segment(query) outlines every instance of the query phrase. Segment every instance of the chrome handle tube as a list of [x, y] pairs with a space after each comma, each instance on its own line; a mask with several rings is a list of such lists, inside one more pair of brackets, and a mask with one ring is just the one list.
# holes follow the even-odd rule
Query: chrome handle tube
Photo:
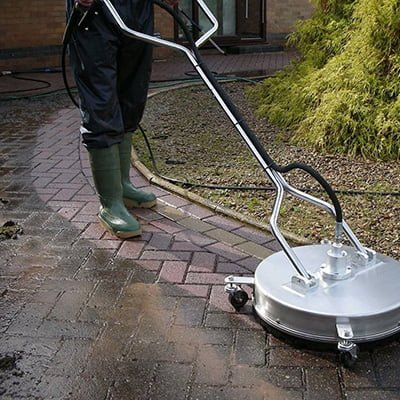
[[203, 0], [197, 0], [197, 2], [200, 7], [206, 15], [210, 21], [212, 25], [212, 27], [199, 38], [195, 43], [198, 48], [208, 40], [209, 40], [212, 35], [218, 30], [218, 22], [216, 18], [212, 13]]
[[[174, 42], [157, 37], [145, 34], [134, 30], [130, 28], [126, 25], [113, 5], [110, 0], [98, 0], [105, 5], [113, 18], [123, 32], [127, 35], [154, 45], [159, 46], [171, 48], [188, 54], [187, 48]], [[196, 0], [199, 5], [209, 19], [212, 24], [211, 28], [200, 37], [195, 43], [198, 48], [207, 41], [218, 29], [218, 22], [207, 6], [203, 0]], [[192, 54], [192, 53], [189, 49], [189, 53]]]

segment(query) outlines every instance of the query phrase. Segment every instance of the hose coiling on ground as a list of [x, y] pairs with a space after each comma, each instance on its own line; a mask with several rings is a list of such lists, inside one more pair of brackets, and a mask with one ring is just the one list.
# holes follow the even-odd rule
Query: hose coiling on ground
[[299, 169], [304, 171], [313, 177], [323, 188], [330, 198], [335, 211], [335, 219], [338, 224], [343, 223], [343, 212], [339, 201], [334, 191], [330, 185], [320, 173], [310, 166], [304, 163], [299, 162], [295, 162], [285, 166], [281, 166], [275, 163], [273, 159], [269, 155], [259, 141], [257, 137], [244, 120], [241, 114], [222, 88], [213, 74], [203, 62], [199, 51], [183, 19], [178, 12], [161, 0], [153, 0], [153, 2], [169, 13], [177, 21], [190, 45], [190, 47], [203, 71], [214, 87], [218, 94], [223, 100], [238, 123], [246, 133], [254, 146], [267, 164], [269, 168], [280, 173], [286, 173], [295, 169]]

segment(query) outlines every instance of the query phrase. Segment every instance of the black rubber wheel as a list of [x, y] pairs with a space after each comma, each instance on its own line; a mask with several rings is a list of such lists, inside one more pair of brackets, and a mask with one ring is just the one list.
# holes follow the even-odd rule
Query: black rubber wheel
[[359, 351], [358, 346], [357, 349], [356, 354], [352, 354], [351, 352], [345, 351], [344, 351], [339, 354], [340, 362], [345, 368], [352, 368], [355, 364], [358, 359]]
[[247, 293], [243, 290], [238, 290], [233, 293], [229, 293], [229, 300], [232, 305], [237, 311], [241, 309], [247, 302], [249, 298]]

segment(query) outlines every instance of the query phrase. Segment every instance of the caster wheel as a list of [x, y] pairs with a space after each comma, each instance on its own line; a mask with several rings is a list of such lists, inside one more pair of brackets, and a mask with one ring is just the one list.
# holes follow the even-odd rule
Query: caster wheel
[[244, 290], [240, 289], [241, 290], [237, 290], [233, 293], [229, 293], [229, 300], [232, 305], [237, 311], [241, 309], [247, 302], [249, 298], [247, 294]]
[[359, 354], [359, 350], [357, 346], [356, 351], [344, 351], [339, 354], [340, 362], [345, 368], [352, 368], [355, 364], [358, 359]]

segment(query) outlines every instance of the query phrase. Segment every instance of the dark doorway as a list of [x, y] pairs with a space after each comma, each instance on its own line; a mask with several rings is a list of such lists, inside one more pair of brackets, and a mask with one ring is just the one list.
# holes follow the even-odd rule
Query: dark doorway
[[237, 33], [240, 38], [245, 40], [248, 39], [261, 39], [263, 36], [263, 27], [265, 19], [265, 15], [264, 0], [237, 0]]

